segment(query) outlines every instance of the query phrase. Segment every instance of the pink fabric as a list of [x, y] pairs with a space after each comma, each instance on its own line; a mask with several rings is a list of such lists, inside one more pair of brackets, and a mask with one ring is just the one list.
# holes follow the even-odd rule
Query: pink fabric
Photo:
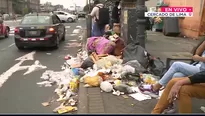
[[[114, 50], [114, 46], [110, 45], [107, 44], [109, 44], [112, 42], [104, 37], [92, 37], [88, 39], [87, 45], [87, 49], [93, 51], [95, 51], [98, 55], [103, 54], [109, 54]], [[107, 46], [108, 46], [107, 50], [105, 51], [104, 52], [104, 48]], [[97, 41], [95, 46], [94, 46], [93, 42], [94, 44], [95, 40]], [[96, 40], [97, 39], [99, 40]]]

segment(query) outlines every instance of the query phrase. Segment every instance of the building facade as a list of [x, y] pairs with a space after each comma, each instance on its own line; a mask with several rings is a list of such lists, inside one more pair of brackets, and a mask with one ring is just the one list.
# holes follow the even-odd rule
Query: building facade
[[8, 13], [8, 14], [13, 12], [12, 8], [13, 10], [12, 5], [12, 0], [0, 0], [0, 13], [4, 14], [2, 13]]
[[175, 6], [189, 7], [193, 7], [193, 17], [191, 17], [179, 18], [179, 21], [181, 34], [187, 37], [195, 39], [200, 39], [201, 36], [205, 36], [205, 5], [204, 0], [164, 0], [164, 2], [170, 6], [177, 7]]
[[27, 2], [27, 6], [31, 11], [35, 12], [39, 12], [40, 10], [40, 0], [24, 0]]

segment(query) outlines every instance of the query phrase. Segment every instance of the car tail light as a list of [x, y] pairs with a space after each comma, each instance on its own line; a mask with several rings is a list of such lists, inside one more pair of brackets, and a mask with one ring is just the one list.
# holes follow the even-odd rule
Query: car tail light
[[15, 34], [18, 34], [19, 32], [19, 28], [15, 28], [14, 31]]
[[55, 32], [55, 30], [52, 26], [51, 28], [48, 28], [48, 32], [51, 33]]

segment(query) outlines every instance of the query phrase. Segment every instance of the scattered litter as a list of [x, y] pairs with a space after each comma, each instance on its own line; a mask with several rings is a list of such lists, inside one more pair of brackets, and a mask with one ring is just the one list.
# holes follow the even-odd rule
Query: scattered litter
[[205, 113], [205, 107], [203, 106], [202, 105], [200, 109]]
[[76, 111], [77, 109], [77, 107], [67, 106], [63, 107], [58, 109], [58, 114], [62, 114], [67, 113], [72, 111]]
[[45, 107], [50, 105], [50, 103], [48, 102], [44, 102], [41, 104]]
[[51, 55], [51, 53], [46, 53], [47, 55]]
[[121, 92], [119, 91], [114, 91], [114, 89], [112, 94], [115, 95], [120, 96]]
[[122, 97], [126, 99], [130, 97], [126, 95], [122, 95]]
[[129, 96], [130, 96], [139, 101], [142, 101], [147, 100], [152, 98], [148, 95], [145, 95], [141, 93], [137, 92], [139, 93], [130, 94]]
[[106, 92], [111, 92], [113, 90], [113, 86], [108, 82], [105, 81], [101, 83], [100, 86], [101, 89]]

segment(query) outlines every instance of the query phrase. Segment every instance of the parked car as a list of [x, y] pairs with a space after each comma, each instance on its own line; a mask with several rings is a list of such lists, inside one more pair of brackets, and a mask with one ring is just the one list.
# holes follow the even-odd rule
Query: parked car
[[7, 27], [3, 22], [3, 15], [0, 14], [0, 37], [7, 38], [8, 38], [10, 29], [8, 25]]
[[77, 21], [78, 17], [77, 15], [74, 15], [64, 11], [54, 11], [53, 13], [57, 15], [60, 19], [61, 21], [65, 22], [69, 22], [69, 23]]
[[28, 14], [24, 16], [18, 27], [16, 27], [14, 31], [15, 35], [14, 37], [15, 41], [15, 44], [20, 51], [26, 47], [53, 47], [57, 49], [59, 47], [59, 43], [62, 39], [63, 42], [65, 40], [65, 36], [66, 30], [65, 32], [65, 27], [61, 22], [58, 16], [54, 14], [44, 13], [31, 13], [33, 14]]
[[83, 18], [87, 17], [86, 16], [86, 12], [81, 11], [79, 12], [78, 13], [78, 18], [82, 17]]

